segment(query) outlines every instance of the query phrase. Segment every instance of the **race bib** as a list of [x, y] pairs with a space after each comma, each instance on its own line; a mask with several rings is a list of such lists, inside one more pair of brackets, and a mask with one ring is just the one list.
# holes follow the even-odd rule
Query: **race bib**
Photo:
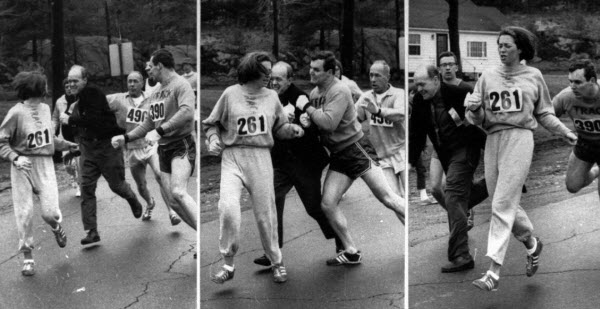
[[600, 119], [574, 119], [574, 122], [575, 128], [578, 132], [582, 132], [596, 134], [600, 134]]
[[267, 123], [267, 119], [264, 114], [256, 114], [254, 115], [238, 117], [236, 120], [237, 128], [237, 134], [240, 136], [253, 136], [257, 135], [266, 134], [268, 125]]
[[522, 110], [522, 90], [516, 87], [506, 90], [506, 89], [499, 91], [493, 91], [489, 93], [489, 97], [491, 109], [492, 112], [495, 113], [518, 112]]
[[165, 118], [165, 105], [164, 101], [159, 101], [151, 104], [149, 109], [148, 111], [152, 121], [157, 121], [164, 120]]
[[393, 122], [386, 119], [380, 116], [377, 116], [373, 114], [371, 114], [370, 124], [371, 126], [388, 127], [393, 127]]
[[27, 146], [29, 149], [42, 147], [48, 145], [52, 142], [51, 141], [50, 135], [48, 129], [43, 130], [45, 131], [38, 131], [31, 133], [27, 134]]
[[126, 120], [127, 123], [137, 124], [138, 125], [144, 122], [147, 112], [143, 109], [138, 108], [134, 107], [130, 107], [127, 113]]

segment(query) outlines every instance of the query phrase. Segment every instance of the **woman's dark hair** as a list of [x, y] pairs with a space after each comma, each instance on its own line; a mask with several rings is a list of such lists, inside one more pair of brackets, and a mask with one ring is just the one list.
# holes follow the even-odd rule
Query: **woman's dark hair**
[[537, 39], [535, 35], [526, 29], [521, 27], [511, 26], [502, 29], [499, 34], [497, 40], [498, 44], [500, 36], [505, 35], [511, 36], [513, 39], [517, 48], [521, 50], [519, 60], [530, 60], [534, 58], [536, 50], [537, 43]]
[[262, 62], [267, 61], [273, 63], [273, 59], [268, 53], [260, 51], [252, 52], [245, 55], [238, 66], [238, 80], [240, 84], [244, 84], [261, 78], [261, 74], [266, 75], [270, 75], [270, 71], [261, 64]]
[[17, 97], [22, 100], [26, 100], [30, 98], [43, 97], [46, 93], [47, 78], [41, 73], [33, 71], [34, 72], [21, 72], [16, 75], [13, 82], [13, 86], [17, 92]]

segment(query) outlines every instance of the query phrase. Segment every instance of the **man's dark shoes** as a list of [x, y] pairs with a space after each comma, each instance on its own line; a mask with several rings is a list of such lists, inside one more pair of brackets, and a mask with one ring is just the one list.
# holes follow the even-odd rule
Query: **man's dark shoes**
[[474, 262], [471, 256], [467, 258], [461, 256], [456, 258], [452, 261], [445, 265], [441, 268], [442, 273], [447, 273], [458, 272], [466, 270], [473, 269], [474, 267]]
[[260, 257], [255, 259], [254, 262], [255, 264], [267, 267], [271, 267], [271, 262], [267, 256], [265, 255], [264, 255]]
[[137, 198], [132, 198], [127, 200], [131, 208], [133, 214], [135, 218], [140, 218], [142, 214], [143, 210], [143, 207]]
[[93, 243], [98, 242], [100, 241], [100, 237], [96, 229], [91, 229], [88, 233], [86, 237], [81, 240], [81, 245], [85, 245]]

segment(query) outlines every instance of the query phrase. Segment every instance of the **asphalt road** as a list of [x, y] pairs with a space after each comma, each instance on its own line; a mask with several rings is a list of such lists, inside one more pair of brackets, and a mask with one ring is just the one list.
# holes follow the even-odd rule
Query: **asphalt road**
[[325, 260], [335, 256], [334, 240], [325, 240], [315, 221], [307, 215], [294, 189], [287, 196], [284, 216], [285, 240], [283, 251], [284, 262], [288, 273], [288, 282], [281, 284], [273, 283], [270, 269], [253, 264], [253, 259], [264, 254], [252, 210], [243, 212], [240, 247], [235, 260], [235, 277], [221, 286], [210, 281], [210, 273], [215, 274], [223, 263], [218, 250], [219, 224], [217, 220], [201, 224], [201, 269], [200, 273], [201, 289], [201, 309], [216, 308], [404, 308], [404, 228], [395, 215], [376, 200], [362, 180], [357, 180], [341, 202], [349, 223], [349, 229], [363, 255], [363, 264], [355, 266], [325, 266]]
[[[41, 219], [39, 205], [34, 206], [34, 254], [36, 274], [32, 277], [21, 276], [22, 255], [17, 253], [18, 237], [13, 211], [0, 214], [0, 224], [3, 236], [0, 245], [0, 308], [36, 309], [45, 308], [197, 308], [197, 261], [192, 257], [196, 249], [196, 233], [183, 222], [173, 228], [170, 223], [166, 209], [159, 194], [158, 184], [148, 169], [148, 185], [157, 202], [151, 221], [145, 222], [134, 218], [126, 201], [112, 192], [103, 178], [99, 181], [97, 192], [98, 223], [101, 242], [87, 247], [80, 246], [79, 240], [85, 236], [81, 222], [80, 207], [80, 198], [74, 197], [72, 188], [60, 191], [60, 207], [63, 214], [63, 225], [67, 234], [68, 242], [66, 248], [59, 248], [49, 226]], [[189, 180], [188, 190], [195, 198], [197, 190], [196, 176]], [[136, 187], [128, 171], [127, 178], [130, 184]]]
[[[538, 308], [542, 309], [565, 308], [600, 308], [600, 295], [597, 290], [600, 284], [600, 205], [597, 192], [575, 195], [569, 199], [528, 210], [527, 205], [523, 205], [535, 228], [534, 235], [539, 236], [544, 244], [539, 270], [532, 278], [525, 275], [526, 253], [524, 246], [513, 237], [510, 242], [505, 261], [500, 274], [500, 284], [497, 292], [484, 292], [470, 284], [488, 270], [490, 259], [485, 257], [490, 215], [489, 209], [476, 210], [475, 228], [469, 231], [471, 254], [475, 256], [475, 269], [461, 273], [449, 274], [442, 274], [439, 269], [446, 261], [447, 235], [436, 236], [433, 232], [427, 241], [423, 241], [410, 248], [409, 295], [410, 308]], [[423, 231], [423, 233], [430, 233], [432, 229]]]

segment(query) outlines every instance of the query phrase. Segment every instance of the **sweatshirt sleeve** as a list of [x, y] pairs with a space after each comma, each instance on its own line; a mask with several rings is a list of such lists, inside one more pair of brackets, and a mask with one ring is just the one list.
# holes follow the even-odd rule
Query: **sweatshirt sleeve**
[[545, 82], [541, 74], [537, 74], [538, 85], [538, 89], [539, 97], [538, 101], [535, 106], [533, 113], [536, 118], [544, 128], [555, 134], [566, 136], [571, 131], [558, 119], [554, 113], [554, 108], [552, 103], [550, 97], [549, 91]]
[[[485, 119], [485, 103], [483, 99], [483, 95], [484, 93], [483, 88], [483, 84], [485, 77], [484, 73], [482, 75], [474, 87], [472, 94], [471, 96], [480, 97], [482, 102], [481, 108], [474, 112], [469, 109], [465, 109], [465, 118], [468, 123], [479, 126], [483, 126], [482, 125]], [[465, 100], [466, 102], [466, 97]]]
[[348, 104], [354, 101], [349, 91], [329, 91], [334, 94], [329, 98], [327, 98], [328, 103], [321, 109], [315, 109], [310, 112], [309, 115], [311, 119], [322, 131], [329, 132], [333, 132], [339, 125], [342, 119]]
[[220, 126], [227, 125], [228, 118], [227, 113], [228, 99], [230, 90], [226, 89], [221, 96], [215, 105], [208, 118], [202, 121], [202, 127], [208, 140], [210, 140], [213, 135], [215, 135], [219, 138], [221, 138], [221, 133]]
[[149, 132], [154, 129], [154, 123], [151, 117], [144, 117], [144, 122], [140, 124], [131, 131], [125, 134], [127, 138], [126, 140], [130, 142], [138, 139], [143, 137]]
[[13, 138], [18, 124], [18, 117], [14, 107], [11, 108], [0, 126], [0, 157], [11, 162], [19, 155], [11, 148], [10, 143], [11, 139]]
[[558, 94], [553, 98], [552, 103], [554, 110], [555, 114], [557, 117], [561, 117], [566, 111], [564, 104], [566, 100], [564, 100], [562, 96], [562, 92]]

